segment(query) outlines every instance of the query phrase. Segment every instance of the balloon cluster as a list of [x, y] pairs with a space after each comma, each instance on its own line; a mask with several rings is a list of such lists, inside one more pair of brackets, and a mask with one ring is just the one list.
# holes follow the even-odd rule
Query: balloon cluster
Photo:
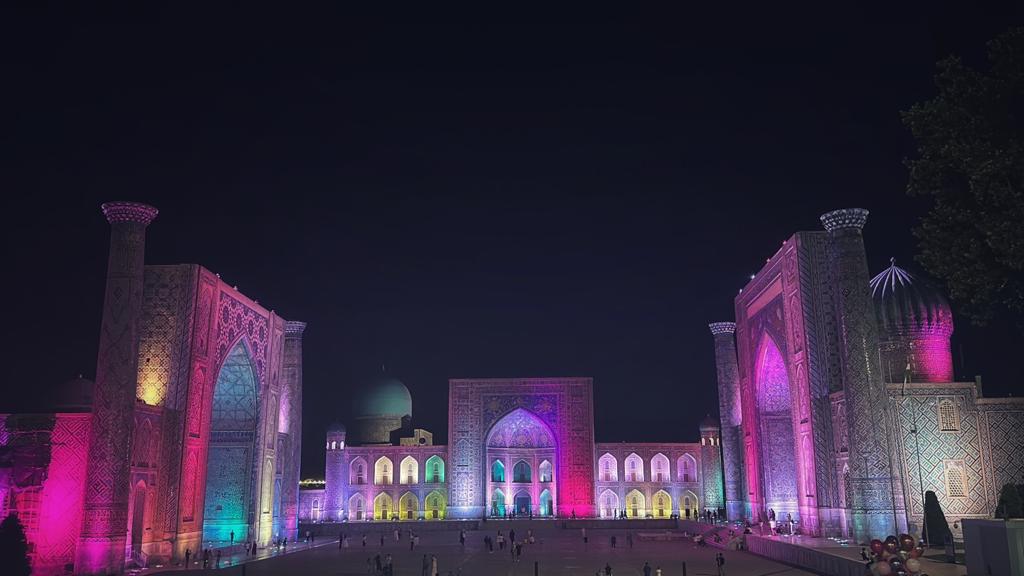
[[884, 540], [874, 539], [869, 543], [873, 561], [869, 567], [873, 576], [926, 576], [921, 573], [922, 566], [919, 558], [924, 554], [924, 548], [921, 544], [916, 542], [914, 537], [908, 534], [902, 534], [898, 537], [891, 535]]

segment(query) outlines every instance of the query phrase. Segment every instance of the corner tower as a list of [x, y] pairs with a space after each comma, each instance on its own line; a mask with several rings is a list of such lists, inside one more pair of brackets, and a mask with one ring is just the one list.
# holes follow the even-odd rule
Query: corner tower
[[325, 487], [324, 519], [335, 522], [342, 520], [348, 483], [347, 470], [344, 454], [346, 443], [346, 427], [339, 423], [334, 423], [327, 429], [326, 442]]
[[721, 449], [721, 436], [719, 423], [715, 419], [708, 415], [700, 425], [701, 445], [701, 475], [703, 486], [704, 507], [717, 511], [724, 507], [723, 481]]

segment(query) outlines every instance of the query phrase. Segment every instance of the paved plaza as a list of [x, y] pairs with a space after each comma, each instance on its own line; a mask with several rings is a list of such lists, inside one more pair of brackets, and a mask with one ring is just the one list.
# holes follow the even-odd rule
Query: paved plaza
[[[665, 531], [634, 530], [633, 547], [629, 548], [626, 528], [587, 529], [588, 543], [584, 543], [580, 530], [560, 529], [558, 524], [548, 521], [516, 521], [512, 522], [490, 522], [477, 531], [468, 531], [465, 549], [460, 545], [458, 530], [421, 533], [418, 549], [410, 551], [408, 533], [403, 531], [400, 543], [395, 543], [392, 533], [385, 534], [384, 545], [380, 545], [380, 531], [371, 526], [350, 525], [346, 527], [351, 543], [348, 549], [338, 549], [336, 535], [333, 542], [293, 545], [287, 554], [264, 552], [267, 558], [244, 563], [246, 576], [285, 575], [293, 576], [318, 575], [343, 576], [373, 574], [372, 565], [374, 556], [392, 554], [395, 576], [421, 576], [423, 554], [436, 555], [440, 575], [482, 576], [532, 576], [536, 562], [539, 575], [593, 575], [607, 564], [611, 566], [613, 575], [642, 575], [644, 562], [650, 562], [652, 575], [660, 566], [663, 576], [682, 575], [685, 561], [687, 576], [716, 576], [715, 557], [720, 551], [726, 558], [725, 574], [732, 576], [789, 576], [813, 574], [743, 552], [725, 551], [711, 546], [699, 547], [687, 540], [653, 541], [643, 539], [643, 535], [665, 534]], [[535, 543], [524, 545], [520, 561], [514, 562], [507, 546], [505, 551], [488, 552], [484, 544], [485, 535], [496, 536], [501, 529], [506, 537], [514, 527], [517, 539], [525, 537], [530, 529], [534, 531]], [[242, 574], [242, 566], [237, 564], [244, 556], [223, 556], [220, 571], [230, 575]], [[367, 534], [367, 547], [363, 548], [361, 542], [363, 533]], [[194, 564], [191, 573], [201, 572], [201, 566]], [[612, 549], [611, 536], [617, 536], [617, 546]], [[172, 573], [182, 574], [179, 567]], [[143, 574], [157, 571], [147, 569]]]

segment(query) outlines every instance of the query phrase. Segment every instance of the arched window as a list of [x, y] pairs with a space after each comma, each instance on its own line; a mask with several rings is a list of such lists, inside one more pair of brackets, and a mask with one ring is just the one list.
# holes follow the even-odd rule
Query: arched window
[[696, 482], [696, 460], [691, 454], [685, 454], [679, 458], [677, 464], [677, 476], [680, 481], [685, 482]]
[[968, 496], [967, 481], [963, 460], [947, 460], [943, 462], [945, 474], [945, 480], [947, 496], [951, 498], [965, 498]]
[[386, 457], [381, 457], [376, 461], [375, 468], [375, 484], [380, 485], [389, 485], [393, 483], [392, 468], [392, 463], [390, 459]]
[[642, 459], [634, 453], [632, 453], [627, 457], [625, 462], [626, 466], [626, 480], [630, 482], [644, 482], [643, 464]]
[[312, 519], [315, 523], [320, 520], [320, 508], [319, 499], [312, 499], [311, 512]]
[[959, 431], [960, 427], [959, 416], [957, 408], [954, 402], [949, 399], [943, 399], [938, 404], [938, 415], [940, 431]]
[[617, 475], [617, 461], [613, 455], [606, 453], [599, 458], [599, 466], [600, 480], [604, 482], [613, 482], [618, 480]]
[[418, 462], [412, 456], [408, 456], [401, 461], [401, 483], [406, 485], [418, 483]]
[[515, 464], [513, 471], [513, 482], [521, 483], [522, 482], [531, 482], [532, 474], [530, 466], [524, 461], [521, 460]]
[[553, 478], [552, 469], [552, 464], [547, 460], [543, 460], [539, 466], [539, 481], [542, 483], [547, 483], [552, 482]]
[[651, 461], [652, 477], [654, 482], [669, 482], [669, 461], [663, 454], [659, 453], [654, 456]]
[[492, 466], [491, 482], [505, 482], [505, 469], [503, 463], [499, 460], [495, 460]]
[[429, 483], [444, 483], [444, 462], [437, 454], [429, 458], [426, 463], [427, 475], [426, 481]]

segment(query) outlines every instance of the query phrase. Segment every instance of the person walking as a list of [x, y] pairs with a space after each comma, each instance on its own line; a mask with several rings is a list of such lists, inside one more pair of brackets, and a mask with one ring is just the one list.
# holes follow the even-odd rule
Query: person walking
[[422, 557], [421, 566], [421, 576], [429, 576], [428, 573], [430, 569], [430, 562], [428, 557], [425, 553]]
[[230, 545], [233, 546], [233, 542], [235, 537], [235, 532], [232, 530], [229, 535]]
[[210, 548], [203, 549], [202, 562], [202, 566], [205, 571], [209, 566], [210, 561], [211, 557], [211, 553]]
[[611, 576], [612, 574], [612, 568], [609, 563], [606, 563], [605, 569], [604, 570], [605, 576]]
[[400, 533], [398, 529], [399, 528], [395, 528], [393, 532], [394, 542], [399, 543], [400, 541]]
[[192, 554], [190, 548], [186, 548], [185, 554], [185, 558], [184, 562], [186, 571], [188, 568], [189, 570], [190, 559]]
[[646, 560], [642, 568], [643, 576], [651, 576], [651, 569], [652, 571], [650, 564]]
[[367, 537], [365, 533], [362, 536], [362, 547], [365, 549], [367, 545]]
[[717, 576], [724, 576], [725, 572], [724, 571], [725, 559], [723, 554], [720, 551], [716, 556]]
[[384, 533], [382, 532], [381, 531], [379, 540], [380, 544], [380, 548], [384, 546]]
[[430, 576], [439, 576], [437, 560], [436, 556], [432, 554], [431, 559], [431, 567]]
[[381, 574], [383, 566], [382, 565], [382, 559], [379, 553], [375, 555], [374, 560], [375, 570], [375, 574]]
[[218, 569], [220, 568], [221, 558], [221, 549], [218, 548], [216, 551], [215, 558], [215, 568]]

